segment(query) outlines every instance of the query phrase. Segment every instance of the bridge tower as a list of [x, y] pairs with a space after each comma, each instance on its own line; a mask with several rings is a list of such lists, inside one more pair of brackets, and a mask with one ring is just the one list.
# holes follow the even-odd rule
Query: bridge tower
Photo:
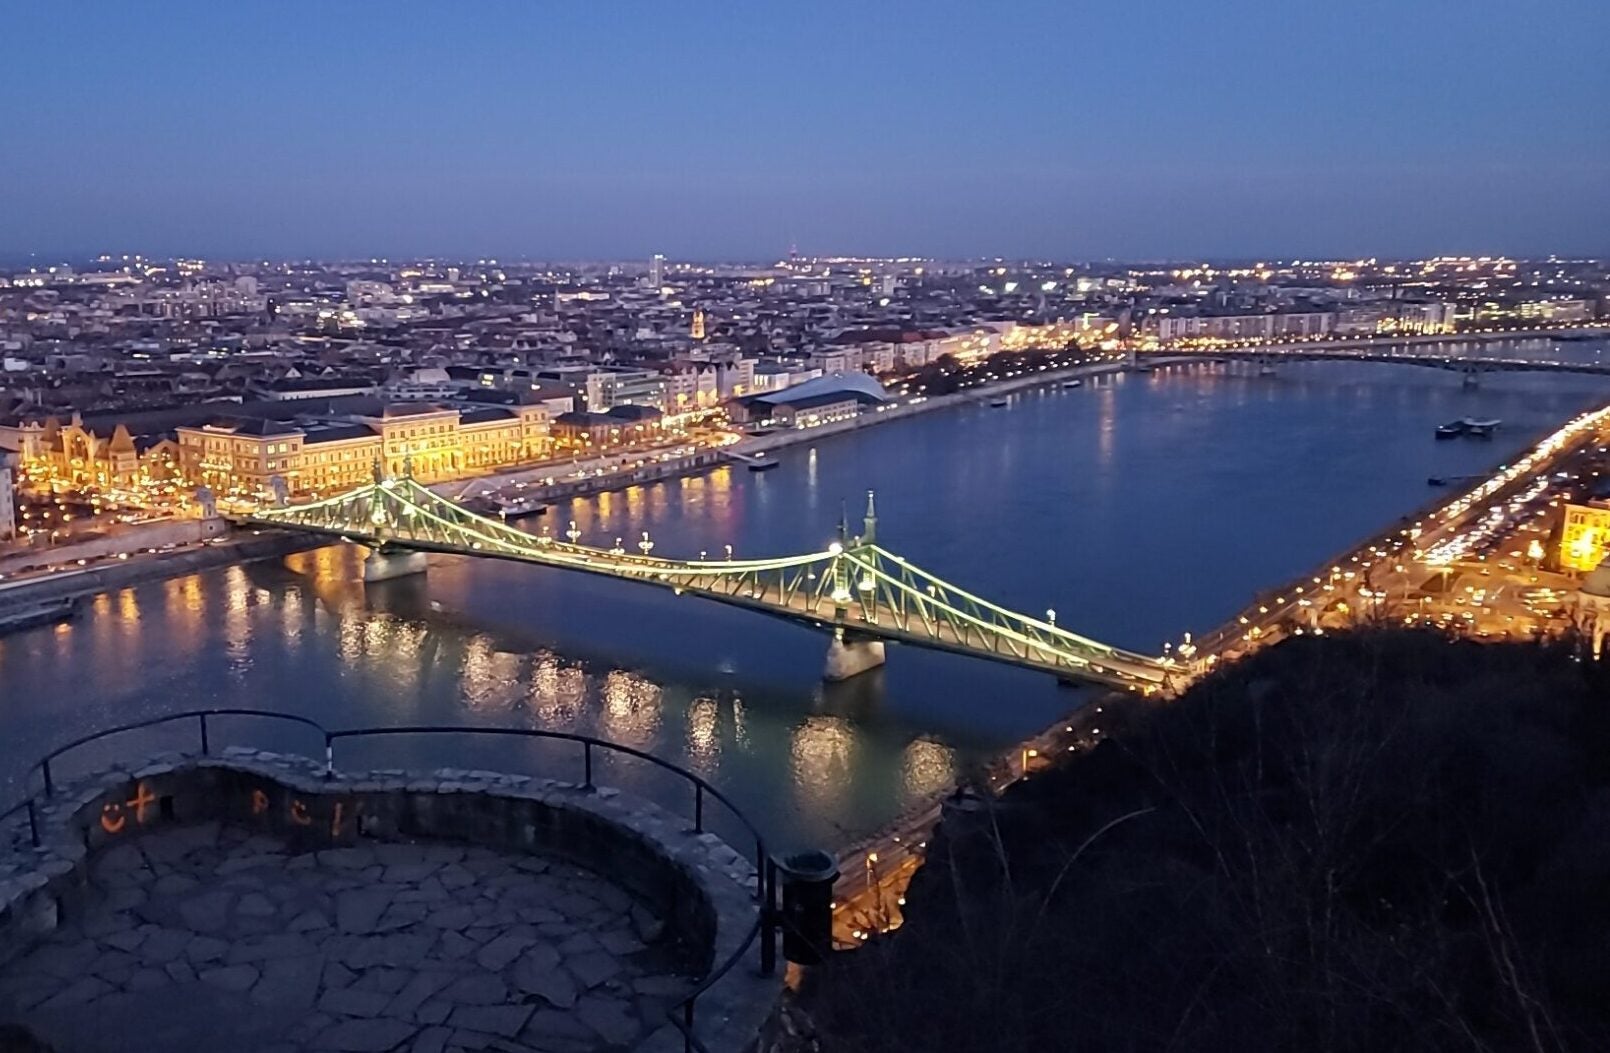
[[[843, 681], [883, 665], [887, 659], [883, 640], [846, 631], [844, 624], [853, 598], [851, 572], [848, 562], [840, 554], [847, 543], [848, 530], [845, 513], [841, 511], [839, 534], [840, 540], [834, 547], [836, 557], [832, 565], [832, 600], [836, 625], [828, 649], [823, 678], [830, 682]], [[857, 546], [873, 544], [876, 536], [876, 516], [874, 492], [869, 489], [862, 535], [854, 540]]]
[[[369, 515], [374, 535], [381, 543], [372, 549], [364, 561], [362, 576], [364, 583], [379, 582], [426, 572], [428, 565], [426, 553], [390, 545], [386, 539], [391, 532], [388, 517], [383, 507], [374, 504]], [[374, 460], [373, 473], [377, 483], [385, 483], [385, 473], [379, 458]], [[411, 458], [404, 457], [404, 478], [412, 478]]]

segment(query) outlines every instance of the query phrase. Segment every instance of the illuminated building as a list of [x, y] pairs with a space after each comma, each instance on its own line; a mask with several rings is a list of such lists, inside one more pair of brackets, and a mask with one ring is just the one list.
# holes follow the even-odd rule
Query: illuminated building
[[547, 453], [549, 418], [542, 406], [490, 406], [464, 410], [425, 403], [386, 406], [376, 414], [342, 420], [303, 422], [232, 420], [178, 428], [179, 463], [185, 478], [197, 485], [207, 485], [221, 495], [260, 498], [273, 492], [273, 478], [283, 478], [289, 495], [330, 493], [366, 483], [377, 459], [388, 474], [401, 475], [406, 460], [415, 477], [424, 482], [444, 481], [535, 460]]
[[22, 471], [29, 489], [90, 492], [133, 491], [145, 484], [172, 479], [179, 451], [173, 440], [162, 436], [133, 436], [125, 425], [86, 425], [76, 413], [66, 425], [53, 418], [19, 423], [15, 437]]
[[656, 254], [651, 257], [648, 278], [648, 284], [652, 289], [657, 290], [661, 288], [663, 284], [665, 257], [661, 254]]
[[1187, 314], [1154, 316], [1158, 341], [1165, 343], [1197, 339], [1237, 340], [1244, 339], [1270, 339], [1280, 337], [1310, 337], [1326, 335], [1334, 329], [1337, 316], [1335, 312], [1267, 312], [1251, 314]]
[[663, 424], [661, 411], [651, 406], [619, 405], [606, 412], [577, 411], [560, 415], [553, 420], [550, 431], [557, 450], [580, 453], [589, 450], [648, 440], [661, 430]]
[[664, 412], [670, 408], [667, 404], [667, 378], [656, 369], [608, 368], [587, 374], [585, 380], [586, 410], [596, 413], [602, 413], [621, 405], [651, 406]]
[[16, 531], [16, 512], [15, 508], [13, 468], [15, 463], [15, 456], [9, 453], [0, 451], [0, 542], [8, 542], [14, 538]]
[[1566, 504], [1559, 546], [1559, 562], [1562, 570], [1585, 572], [1595, 570], [1610, 551], [1610, 507], [1598, 505], [1584, 505]]
[[691, 338], [696, 341], [701, 341], [705, 339], [706, 333], [704, 313], [702, 309], [695, 309], [691, 326]]
[[1601, 654], [1605, 638], [1610, 635], [1610, 562], [1595, 565], [1583, 582], [1577, 596], [1577, 620], [1580, 628], [1590, 642], [1592, 654], [1598, 658]]

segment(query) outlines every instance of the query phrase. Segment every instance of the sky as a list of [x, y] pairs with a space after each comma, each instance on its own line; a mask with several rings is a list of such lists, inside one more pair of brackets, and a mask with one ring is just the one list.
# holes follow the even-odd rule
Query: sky
[[0, 40], [0, 256], [50, 258], [104, 252], [233, 257], [449, 256], [458, 258], [768, 260], [799, 253], [1087, 259], [1405, 256], [1437, 253], [1610, 254], [1610, 3], [1600, 0], [1055, 0], [767, 3], [481, 0], [475, 3], [164, 0], [158, 5], [87, 1], [7, 5]]

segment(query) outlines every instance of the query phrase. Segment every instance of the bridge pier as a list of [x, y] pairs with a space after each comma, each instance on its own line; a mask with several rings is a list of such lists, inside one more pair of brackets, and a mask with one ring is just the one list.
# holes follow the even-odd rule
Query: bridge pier
[[845, 638], [844, 629], [836, 629], [828, 648], [823, 679], [832, 682], [844, 681], [885, 664], [886, 659], [884, 641], [873, 638]]
[[384, 581], [425, 572], [428, 566], [426, 552], [382, 547], [372, 550], [366, 558], [363, 567], [363, 580], [367, 583]]

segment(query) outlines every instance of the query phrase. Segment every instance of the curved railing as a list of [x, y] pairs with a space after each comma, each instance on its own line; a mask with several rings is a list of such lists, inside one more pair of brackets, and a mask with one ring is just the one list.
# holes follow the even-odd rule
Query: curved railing
[[[726, 795], [701, 777], [646, 751], [577, 733], [526, 728], [449, 725], [420, 725], [331, 730], [305, 716], [248, 708], [220, 708], [171, 714], [105, 729], [72, 740], [52, 750], [27, 770], [25, 781], [38, 771], [44, 796], [48, 799], [55, 793], [54, 761], [86, 745], [121, 734], [186, 720], [197, 720], [201, 755], [212, 752], [209, 718], [228, 717], [263, 718], [298, 724], [315, 730], [323, 739], [326, 778], [335, 772], [335, 744], [338, 740], [386, 736], [458, 734], [520, 737], [570, 742], [582, 746], [583, 789], [593, 790], [594, 751], [598, 749], [642, 760], [680, 777], [692, 786], [693, 830], [703, 834], [706, 797], [724, 806], [754, 842], [757, 910], [755, 920], [739, 946], [724, 960], [714, 965], [690, 994], [669, 1011], [671, 1021], [684, 1036], [684, 1050], [708, 1053], [693, 1031], [697, 999], [722, 979], [759, 943], [759, 970], [763, 976], [774, 975], [776, 964], [776, 866], [766, 852], [764, 835]], [[30, 790], [22, 801], [0, 812], [0, 824], [26, 810], [32, 844], [40, 845], [36, 796]]]

